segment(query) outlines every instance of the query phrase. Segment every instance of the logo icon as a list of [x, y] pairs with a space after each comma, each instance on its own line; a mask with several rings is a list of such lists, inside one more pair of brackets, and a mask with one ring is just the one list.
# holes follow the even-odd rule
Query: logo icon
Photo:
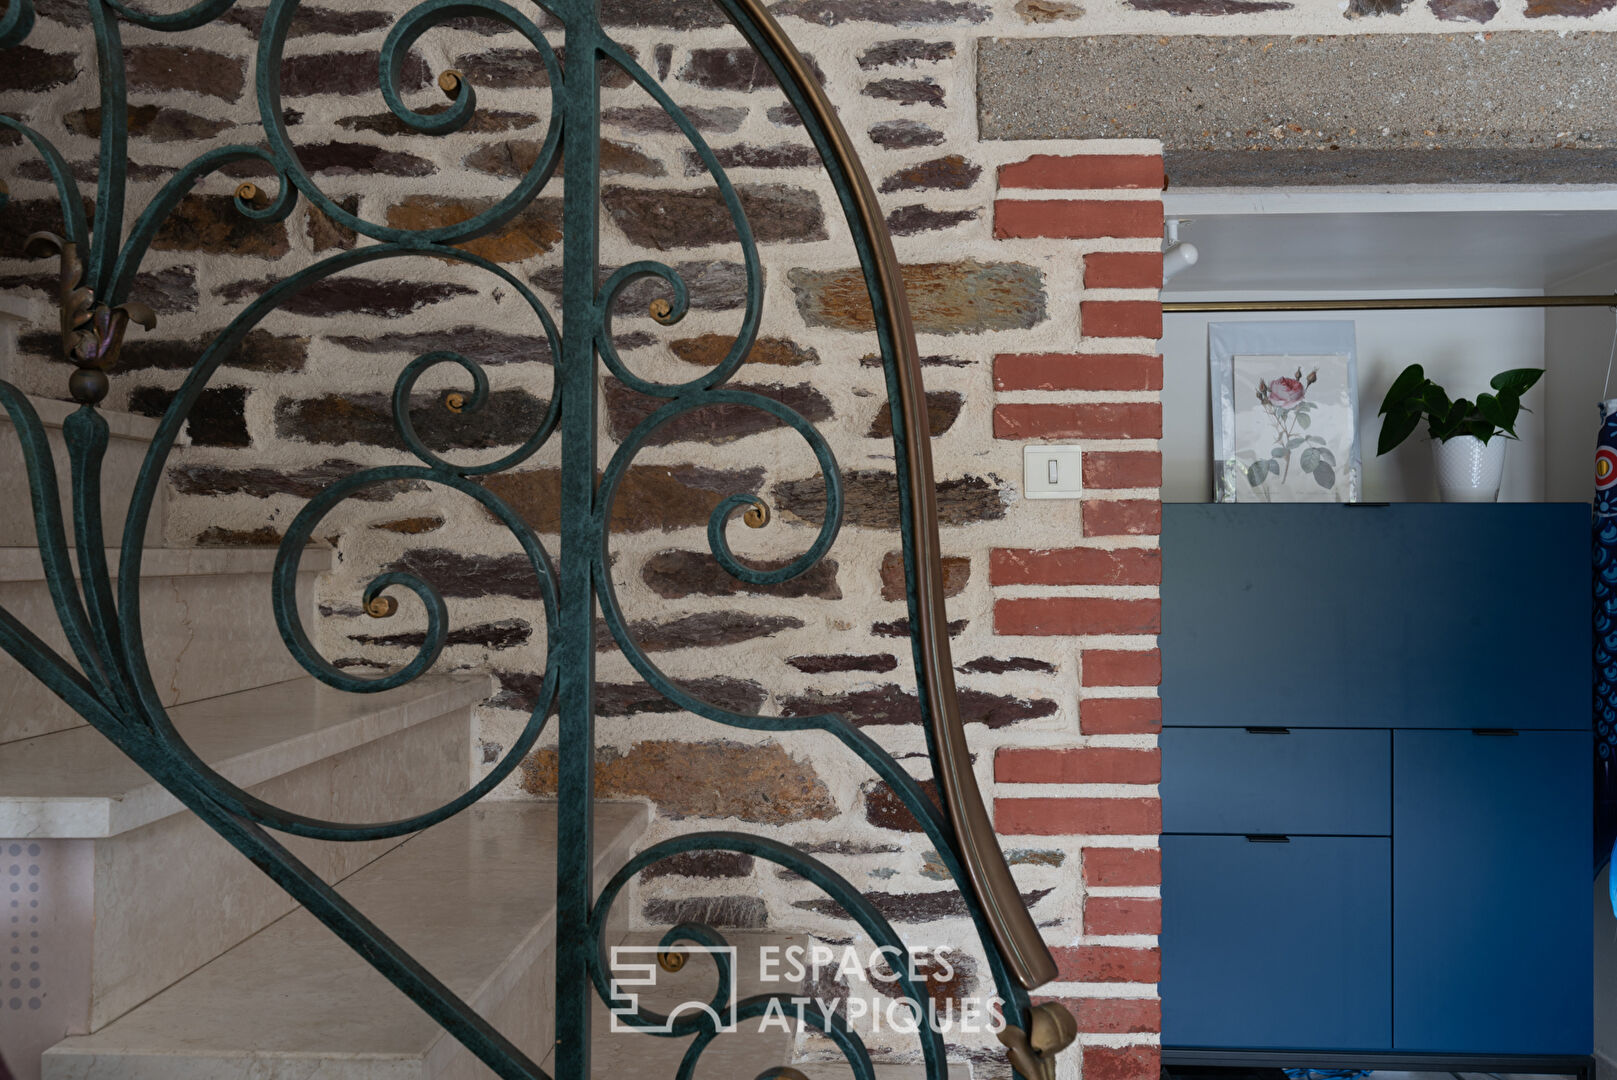
[[[612, 976], [609, 986], [611, 1001], [610, 1027], [613, 1032], [632, 1031], [670, 1033], [681, 1019], [693, 1013], [706, 1013], [719, 1034], [733, 1032], [737, 1026], [737, 949], [733, 946], [708, 946], [696, 943], [678, 943], [669, 945], [620, 945], [612, 947], [610, 958]], [[716, 964], [730, 972], [728, 1001], [684, 1001], [666, 1010], [663, 1024], [643, 1024], [636, 1021], [641, 995], [655, 988], [665, 970], [679, 971], [691, 956], [712, 955]], [[668, 970], [664, 968], [661, 957], [673, 958]], [[648, 1012], [665, 1012], [660, 1004], [656, 1007], [647, 1007]]]

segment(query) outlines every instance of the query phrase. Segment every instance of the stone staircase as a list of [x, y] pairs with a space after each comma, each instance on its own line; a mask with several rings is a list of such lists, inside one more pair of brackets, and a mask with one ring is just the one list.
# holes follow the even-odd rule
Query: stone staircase
[[[0, 1054], [16, 1080], [470, 1080], [490, 1072], [252, 865], [11, 660], [0, 654]], [[431, 676], [390, 692], [341, 694], [304, 675], [280, 641], [269, 604], [273, 550], [162, 548], [161, 507], [156, 507], [144, 557], [141, 615], [159, 692], [188, 745], [228, 780], [289, 811], [340, 821], [391, 821], [441, 805], [472, 783], [472, 708], [494, 691], [487, 676]], [[554, 1043], [555, 804], [485, 802], [411, 838], [337, 844], [282, 835], [283, 842], [548, 1070]], [[67, 656], [50, 602], [29, 514], [0, 517], [0, 602]], [[674, 1076], [688, 1041], [612, 1031], [608, 1012], [596, 1001], [592, 1055], [595, 1075]], [[106, 463], [107, 536], [121, 536], [121, 506], [156, 425], [139, 417], [105, 413], [114, 434]], [[703, 1075], [752, 1076], [793, 1059], [791, 1035], [742, 1031], [722, 1038], [704, 1058]], [[644, 803], [600, 803], [595, 810], [597, 880], [605, 880], [631, 856], [650, 823]], [[27, 503], [11, 425], [0, 419], [0, 496], [13, 508]], [[655, 995], [706, 998], [713, 984], [710, 958], [698, 957], [678, 976], [661, 979]], [[736, 938], [742, 995], [756, 991], [757, 948], [794, 939], [752, 934]], [[331, 551], [311, 550], [303, 558], [298, 597], [312, 626], [315, 580], [331, 566]], [[59, 429], [71, 406], [35, 400], [64, 461]], [[612, 941], [654, 945], [657, 936], [615, 926]], [[845, 1066], [804, 1065], [814, 1080], [850, 1075]], [[613, 914], [625, 919], [632, 905], [625, 897]]]

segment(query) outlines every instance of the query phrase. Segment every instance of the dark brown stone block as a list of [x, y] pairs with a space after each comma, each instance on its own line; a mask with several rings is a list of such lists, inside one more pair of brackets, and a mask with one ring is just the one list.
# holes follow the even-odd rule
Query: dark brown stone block
[[[597, 684], [594, 710], [598, 717], [620, 717], [644, 714], [680, 713], [681, 707], [643, 682]], [[757, 715], [767, 696], [762, 686], [750, 681], [716, 676], [706, 678], [673, 680], [681, 689], [700, 700], [742, 715]], [[495, 672], [501, 684], [501, 691], [490, 703], [496, 706], [530, 712], [536, 704], [543, 679], [542, 671]]]
[[[470, 168], [493, 175], [515, 178], [526, 175], [537, 162], [542, 143], [539, 139], [514, 139], [485, 145], [466, 157], [465, 162]], [[667, 172], [662, 162], [650, 157], [629, 144], [602, 139], [600, 145], [601, 175], [627, 175], [662, 176]]]
[[811, 674], [821, 674], [847, 672], [887, 672], [896, 669], [898, 662], [893, 654], [846, 655], [809, 655], [789, 657], [787, 663], [798, 670]]
[[247, 255], [265, 258], [277, 258], [291, 250], [285, 222], [259, 222], [246, 217], [236, 208], [233, 196], [193, 194], [183, 198], [164, 221], [152, 243], [154, 250], [181, 251], [197, 251], [213, 255]]
[[[715, 186], [694, 191], [613, 187], [602, 190], [602, 201], [615, 224], [637, 245], [663, 250], [738, 242], [733, 221]], [[823, 239], [826, 235], [823, 213], [817, 196], [810, 190], [777, 184], [760, 185], [737, 185], [736, 190], [743, 212], [758, 243]]]
[[943, 133], [926, 124], [911, 120], [897, 120], [874, 124], [867, 133], [877, 145], [887, 149], [905, 149], [940, 144], [944, 139]]
[[[749, 168], [818, 168], [822, 163], [814, 147], [797, 144], [784, 144], [773, 146], [755, 146], [748, 143], [714, 149], [714, 157], [722, 169]], [[685, 176], [696, 176], [708, 173], [707, 167], [694, 150], [683, 150]]]
[[[864, 804], [866, 820], [875, 827], [896, 831], [920, 834], [922, 829], [916, 817], [887, 782], [880, 780], [873, 780], [865, 783], [861, 788]], [[923, 791], [935, 808], [941, 809], [941, 797], [935, 780], [925, 780], [920, 782]]]
[[1046, 673], [1054, 673], [1058, 670], [1054, 665], [1033, 658], [1021, 657], [1000, 658], [983, 657], [957, 667], [958, 671], [969, 674], [997, 674], [1018, 671]]
[[[678, 75], [681, 80], [711, 89], [747, 92], [775, 88], [778, 84], [761, 54], [747, 46], [728, 47], [700, 47], [691, 50], [687, 62]], [[815, 78], [824, 86], [825, 75], [811, 55], [804, 55]]]
[[[659, 446], [680, 442], [724, 443], [755, 434], [782, 429], [785, 425], [773, 416], [758, 408], [731, 402], [718, 402], [674, 416], [651, 432], [644, 445]], [[624, 442], [639, 424], [668, 402], [636, 392], [614, 378], [608, 377], [603, 386], [610, 432], [615, 441]], [[778, 401], [793, 409], [812, 425], [826, 420], [832, 416], [832, 406], [823, 394], [806, 384], [793, 385], [729, 384], [728, 389], [750, 392]]]
[[[287, 30], [288, 39], [321, 34], [332, 34], [344, 36], [356, 36], [388, 28], [392, 25], [393, 17], [386, 11], [342, 11], [323, 7], [299, 6], [293, 15]], [[220, 21], [245, 27], [256, 40], [261, 32], [267, 10], [262, 6], [247, 6], [239, 3], [221, 17]]]
[[870, 70], [888, 66], [913, 66], [919, 63], [931, 63], [953, 58], [956, 54], [955, 43], [947, 41], [929, 42], [915, 37], [881, 42], [866, 49], [859, 55], [857, 62], [861, 69]]
[[726, 26], [728, 22], [719, 6], [707, 0], [603, 0], [601, 7], [601, 18], [604, 25], [690, 30]]
[[[801, 346], [785, 338], [762, 337], [755, 340], [743, 363], [793, 366], [820, 361], [817, 353], [811, 346]], [[711, 332], [696, 338], [680, 339], [671, 342], [669, 347], [680, 360], [711, 369], [722, 362], [735, 342], [735, 338]]]
[[[935, 892], [915, 893], [867, 892], [863, 895], [889, 921], [902, 923], [925, 922], [965, 916], [968, 912], [961, 894], [953, 889]], [[828, 898], [794, 901], [794, 907], [841, 919], [852, 919], [839, 904]], [[1030, 908], [1054, 889], [1038, 889], [1025, 892], [1021, 898]]]
[[[507, 110], [484, 108], [481, 103], [460, 133], [467, 134], [490, 134], [529, 128], [541, 124], [541, 118], [536, 114]], [[419, 135], [417, 131], [406, 124], [391, 112], [385, 112], [344, 117], [337, 121], [338, 125], [346, 130], [375, 132], [386, 136]], [[435, 104], [418, 109], [424, 114], [435, 115], [448, 109], [448, 104]]]
[[903, 168], [891, 174], [882, 181], [879, 190], [884, 193], [911, 190], [967, 190], [981, 177], [982, 167], [957, 154], [951, 154]]
[[281, 542], [284, 536], [280, 531], [270, 526], [263, 526], [251, 529], [231, 529], [219, 526], [210, 526], [194, 538], [194, 543], [201, 547], [277, 547]]
[[1345, 14], [1349, 19], [1367, 16], [1401, 15], [1411, 0], [1349, 0]]
[[[746, 293], [746, 273], [743, 264], [717, 260], [674, 263], [674, 268], [686, 282], [689, 303], [692, 310], [726, 310], [743, 306]], [[662, 281], [645, 279], [625, 288], [619, 295], [614, 307], [614, 313], [626, 317], [647, 317], [649, 304], [653, 299], [670, 295]], [[560, 266], [548, 266], [534, 272], [530, 280], [540, 288], [558, 298], [561, 293], [563, 273]], [[602, 269], [602, 282], [616, 268], [606, 267]]]
[[436, 531], [446, 524], [445, 518], [435, 515], [425, 515], [401, 518], [370, 524], [371, 529], [406, 535], [422, 535]]
[[894, 235], [910, 235], [951, 228], [967, 222], [977, 220], [980, 215], [977, 209], [937, 210], [920, 205], [911, 205], [898, 208], [887, 216], [887, 223], [890, 230]]
[[[900, 525], [897, 479], [894, 474], [877, 470], [845, 470], [843, 474], [844, 506], [844, 524], [895, 531]], [[999, 487], [978, 475], [938, 481], [936, 485], [938, 516], [942, 525], [959, 525], [1004, 518], [1005, 504]], [[772, 490], [773, 500], [781, 513], [816, 526], [825, 518], [825, 488], [823, 478], [817, 475], [806, 479], [778, 482]]]
[[404, 331], [374, 335], [333, 335], [327, 340], [356, 352], [371, 354], [406, 354], [412, 357], [435, 351], [452, 350], [481, 365], [490, 366], [525, 363], [552, 363], [551, 347], [534, 318], [535, 332], [531, 335], [508, 333], [478, 325], [464, 325], [442, 330]]
[[224, 55], [195, 47], [160, 44], [147, 44], [125, 48], [126, 77], [129, 88], [138, 91], [189, 91], [230, 101], [239, 100], [245, 87], [245, 62], [242, 58]]
[[[351, 250], [359, 240], [357, 231], [336, 221], [317, 206], [311, 204], [307, 210], [305, 231], [316, 253], [334, 250]], [[351, 195], [335, 200], [338, 206], [347, 212], [358, 216], [358, 196]]]
[[[496, 262], [518, 262], [549, 251], [561, 238], [562, 200], [558, 197], [548, 197], [535, 200], [499, 231], [456, 245], [462, 249]], [[494, 205], [497, 200], [490, 198], [458, 198], [423, 195], [412, 195], [388, 208], [386, 220], [389, 227], [418, 231], [447, 227], [464, 221]]]
[[407, 551], [387, 567], [387, 571], [410, 573], [432, 584], [444, 598], [476, 598], [492, 596], [504, 596], [522, 600], [540, 600], [542, 596], [536, 570], [524, 553], [493, 555], [468, 553], [442, 548], [417, 548]]
[[951, 0], [785, 0], [772, 6], [775, 17], [792, 17], [826, 26], [834, 26], [849, 21], [873, 22], [893, 26], [912, 24], [981, 23], [990, 17], [989, 7]]
[[[314, 497], [335, 483], [368, 467], [341, 459], [330, 459], [318, 465], [299, 469], [282, 470], [266, 467], [237, 469], [210, 465], [180, 465], [169, 468], [168, 479], [180, 494], [206, 496], [240, 494], [258, 498], [266, 498], [283, 494], [306, 499]], [[416, 481], [394, 481], [361, 488], [347, 498], [363, 501], [386, 501], [403, 492], [425, 490], [426, 484]]]
[[310, 174], [345, 176], [375, 174], [394, 176], [417, 177], [431, 175], [437, 171], [431, 162], [416, 155], [366, 143], [329, 142], [297, 147], [298, 158]]
[[[236, 125], [229, 121], [202, 117], [180, 109], [147, 104], [129, 106], [127, 119], [128, 133], [131, 138], [163, 142], [204, 139], [211, 138]], [[64, 118], [64, 125], [71, 132], [93, 138], [100, 138], [101, 108], [93, 107], [70, 112]]]
[[[948, 431], [954, 424], [963, 405], [963, 396], [955, 391], [929, 391], [926, 395], [928, 410], [928, 424], [931, 437], [937, 437]], [[878, 411], [866, 437], [891, 439], [893, 432], [891, 402], [884, 402]]]
[[15, 92], [42, 92], [71, 82], [77, 76], [77, 57], [71, 53], [50, 53], [30, 45], [19, 45], [6, 50], [6, 64], [0, 68], [0, 90]]
[[[365, 51], [299, 55], [282, 59], [281, 68], [282, 92], [287, 99], [318, 94], [333, 94], [349, 96], [372, 95], [371, 100], [379, 93], [379, 54], [375, 50]], [[421, 56], [413, 52], [405, 58], [400, 70], [400, 87], [405, 92], [423, 89], [432, 84], [435, 75]]]
[[[27, 238], [35, 232], [46, 231], [62, 235], [66, 230], [60, 206], [54, 198], [43, 199], [13, 199], [7, 202], [0, 216], [0, 257], [19, 259], [27, 258], [24, 252]], [[54, 300], [59, 285], [54, 265], [41, 264], [41, 271], [21, 279], [31, 287], [47, 293]], [[93, 206], [87, 199], [84, 204], [87, 226], [93, 219]]]
[[[248, 334], [240, 346], [223, 362], [223, 367], [272, 374], [282, 374], [304, 370], [310, 338], [302, 336], [279, 336], [262, 329], [255, 329]], [[118, 364], [118, 371], [153, 370], [186, 370], [195, 365], [206, 348], [213, 343], [215, 337], [202, 337], [183, 342], [155, 340], [147, 337], [126, 339]]]
[[156, 271], [143, 272], [136, 275], [131, 288], [130, 299], [147, 304], [159, 315], [195, 311], [199, 300], [196, 284], [196, 269], [192, 266], [178, 266]]
[[672, 856], [653, 863], [640, 872], [641, 881], [647, 881], [669, 876], [680, 876], [706, 879], [739, 878], [752, 876], [755, 865], [753, 856], [744, 853], [725, 851], [691, 851]]
[[1529, 0], [1526, 9], [1526, 17], [1533, 18], [1552, 16], [1588, 17], [1610, 9], [1617, 5], [1617, 0]]
[[[476, 295], [477, 290], [450, 282], [422, 282], [399, 280], [376, 280], [348, 277], [333, 277], [314, 282], [289, 295], [278, 308], [296, 314], [315, 316], [361, 315], [396, 318], [460, 296]], [[236, 282], [216, 288], [213, 294], [229, 303], [255, 299], [279, 280], [262, 279]]]
[[[602, 124], [637, 133], [678, 133], [679, 129], [670, 115], [658, 106], [617, 106], [602, 109]], [[717, 107], [686, 107], [681, 109], [694, 128], [705, 133], [731, 133], [739, 129], [747, 115], [747, 109], [721, 106]]]
[[[800, 629], [806, 624], [793, 616], [769, 616], [740, 612], [719, 611], [698, 613], [660, 622], [653, 620], [638, 620], [630, 622], [627, 627], [630, 638], [645, 652], [657, 652], [699, 647], [706, 648], [719, 647], [756, 639], [772, 637], [784, 630]], [[616, 647], [609, 635], [604, 633], [598, 637], [597, 648], [602, 651]]]
[[1127, 0], [1128, 5], [1135, 10], [1164, 12], [1175, 16], [1208, 16], [1235, 15], [1290, 10], [1294, 5], [1287, 0]]
[[[838, 694], [808, 693], [798, 697], [786, 697], [781, 702], [782, 715], [796, 717], [833, 713], [844, 715], [858, 727], [918, 724], [922, 722], [920, 704], [914, 693], [892, 683]], [[1026, 699], [963, 688], [957, 694], [963, 723], [981, 723], [992, 729], [1053, 715], [1057, 710], [1057, 703], [1046, 699]]]
[[802, 128], [803, 124], [800, 116], [794, 107], [788, 104], [769, 107], [766, 111], [766, 116], [769, 121], [777, 126]]
[[[1430, 8], [1437, 17], [1449, 21], [1467, 21], [1481, 23], [1489, 22], [1499, 11], [1499, 0], [1430, 0]], [[1608, 7], [1617, 4], [1617, 0], [1606, 0]]]
[[[417, 434], [425, 445], [435, 450], [483, 449], [520, 444], [538, 429], [546, 405], [521, 388], [492, 391], [482, 409], [475, 413], [455, 414], [444, 407], [441, 394], [419, 393], [412, 398], [411, 418]], [[362, 443], [402, 450], [406, 448], [394, 424], [390, 393], [356, 393], [307, 398], [284, 398], [275, 405], [276, 430], [280, 437], [327, 445]]]
[[756, 896], [733, 895], [717, 897], [685, 897], [674, 899], [650, 899], [645, 902], [642, 913], [645, 920], [656, 926], [673, 926], [685, 923], [696, 923], [707, 926], [735, 929], [759, 929], [767, 926], [767, 905], [763, 898]]
[[[881, 593], [882, 599], [890, 601], [903, 600], [906, 596], [906, 584], [902, 552], [890, 551], [884, 557], [880, 566]], [[941, 559], [943, 573], [944, 593], [945, 597], [953, 597], [963, 591], [970, 579], [972, 567], [970, 558], [965, 556], [946, 556]]]
[[[652, 555], [642, 567], [641, 577], [654, 592], [666, 599], [681, 599], [691, 596], [765, 595], [784, 599], [806, 597], [834, 600], [841, 599], [843, 594], [838, 584], [838, 565], [835, 560], [822, 559], [793, 579], [774, 585], [753, 585], [736, 579], [718, 563], [711, 553], [704, 551], [667, 550]], [[787, 565], [789, 559], [743, 560], [745, 564], [761, 570], [772, 570]]]
[[874, 80], [866, 85], [861, 92], [866, 96], [908, 105], [921, 104], [940, 108], [945, 106], [945, 90], [933, 79], [928, 77], [920, 79], [899, 79], [893, 78]]
[[[612, 527], [615, 532], [636, 532], [705, 526], [714, 508], [733, 493], [757, 493], [765, 476], [762, 468], [726, 471], [693, 465], [665, 466], [631, 466], [620, 484], [613, 510]], [[551, 535], [560, 531], [560, 470], [540, 469], [490, 475], [484, 485], [538, 532]]]
[[[975, 333], [999, 329], [1028, 329], [1044, 320], [1046, 313], [1042, 273], [1034, 267], [1023, 263], [985, 263], [969, 260], [954, 263], [906, 264], [902, 270], [917, 330], [924, 333]], [[801, 315], [809, 325], [867, 332], [874, 329], [874, 319], [862, 272], [858, 269], [819, 271], [798, 268], [787, 273]]]
[[[533, 638], [533, 626], [523, 619], [506, 619], [450, 628], [445, 635], [445, 646], [472, 645], [491, 650], [504, 650], [527, 644]], [[386, 647], [417, 649], [426, 642], [425, 631], [406, 631], [389, 634], [348, 634], [349, 640], [361, 644]]]
[[[837, 815], [837, 807], [810, 762], [795, 760], [776, 744], [749, 746], [727, 741], [692, 743], [673, 741], [648, 741], [634, 744], [626, 753], [605, 747], [596, 750], [595, 793], [598, 798], [647, 797], [654, 802], [663, 816], [674, 818], [734, 818], [757, 823], [777, 824], [806, 820], [827, 820]], [[556, 790], [557, 758], [555, 750], [540, 750], [523, 763], [523, 788], [533, 795], [553, 794]]]
[[[245, 418], [245, 406], [248, 390], [242, 387], [209, 387], [203, 391], [188, 413], [185, 430], [193, 446], [243, 448], [251, 446], [252, 441]], [[176, 397], [175, 392], [155, 387], [137, 387], [132, 391], [129, 402], [130, 411], [143, 416], [161, 417]]]

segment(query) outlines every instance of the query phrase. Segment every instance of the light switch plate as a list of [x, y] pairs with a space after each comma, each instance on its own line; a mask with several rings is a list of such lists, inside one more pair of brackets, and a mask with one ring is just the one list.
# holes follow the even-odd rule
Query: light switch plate
[[1041, 445], [1024, 447], [1024, 496], [1029, 499], [1076, 499], [1081, 497], [1081, 450], [1075, 446], [1058, 446]]

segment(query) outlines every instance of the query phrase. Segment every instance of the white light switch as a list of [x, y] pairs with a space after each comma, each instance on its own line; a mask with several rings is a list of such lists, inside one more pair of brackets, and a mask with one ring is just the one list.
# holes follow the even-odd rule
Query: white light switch
[[1081, 450], [1074, 446], [1025, 446], [1024, 451], [1024, 496], [1030, 499], [1075, 499], [1081, 497]]

